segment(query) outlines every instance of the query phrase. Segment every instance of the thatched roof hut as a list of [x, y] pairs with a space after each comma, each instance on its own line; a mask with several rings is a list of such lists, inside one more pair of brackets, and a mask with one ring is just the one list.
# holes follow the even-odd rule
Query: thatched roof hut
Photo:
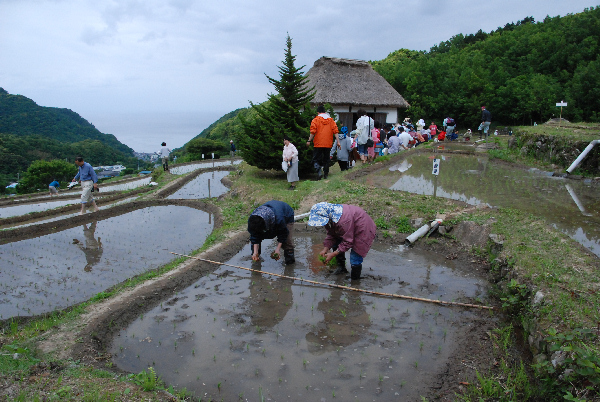
[[313, 66], [307, 73], [309, 80], [309, 85], [315, 87], [316, 92], [313, 104], [320, 104], [330, 103], [341, 121], [350, 128], [357, 121], [356, 111], [361, 108], [366, 110], [370, 116], [381, 123], [396, 123], [398, 119], [398, 109], [407, 109], [410, 105], [390, 84], [365, 61], [359, 60], [326, 57], [322, 57], [315, 62]]

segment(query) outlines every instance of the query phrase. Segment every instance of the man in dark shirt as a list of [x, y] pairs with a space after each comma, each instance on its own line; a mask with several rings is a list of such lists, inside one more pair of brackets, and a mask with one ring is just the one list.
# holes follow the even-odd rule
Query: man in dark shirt
[[480, 126], [479, 130], [481, 130], [483, 134], [483, 138], [487, 138], [489, 135], [489, 129], [491, 122], [491, 113], [486, 109], [486, 105], [481, 107], [482, 111], [482, 119], [481, 117], [482, 122]]
[[265, 239], [272, 239], [276, 237], [278, 243], [276, 248], [271, 257], [278, 260], [280, 251], [283, 247], [285, 262], [287, 264], [291, 264], [295, 262], [293, 238], [294, 210], [287, 203], [280, 201], [272, 200], [255, 209], [250, 216], [248, 220], [248, 231], [250, 234], [252, 257], [253, 261], [259, 261], [261, 252], [261, 242]]

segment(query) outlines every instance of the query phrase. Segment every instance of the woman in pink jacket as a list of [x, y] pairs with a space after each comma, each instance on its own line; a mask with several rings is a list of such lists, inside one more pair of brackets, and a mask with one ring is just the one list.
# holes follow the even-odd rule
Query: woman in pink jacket
[[360, 207], [346, 204], [333, 204], [325, 202], [321, 202], [312, 206], [308, 222], [308, 226], [324, 226], [328, 233], [323, 243], [324, 247], [320, 254], [325, 257], [327, 262], [337, 256], [338, 267], [334, 274], [340, 274], [347, 273], [345, 252], [350, 250], [351, 280], [359, 280], [363, 261], [370, 249], [376, 234], [376, 225], [370, 216]]

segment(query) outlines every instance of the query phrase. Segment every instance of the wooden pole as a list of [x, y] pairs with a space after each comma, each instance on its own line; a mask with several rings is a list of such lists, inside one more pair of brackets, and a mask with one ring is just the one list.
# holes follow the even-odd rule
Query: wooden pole
[[328, 283], [319, 282], [301, 278], [272, 273], [243, 267], [191, 256], [188, 255], [171, 252], [172, 254], [198, 260], [220, 265], [227, 266], [244, 270], [284, 278], [318, 285], [322, 285], [341, 289], [360, 292], [377, 295], [425, 302], [434, 303], [441, 305], [452, 306], [457, 306], [493, 310], [495, 309], [490, 306], [477, 305], [465, 303], [453, 302], [438, 300], [422, 298], [410, 296], [388, 293], [379, 292], [340, 285]]

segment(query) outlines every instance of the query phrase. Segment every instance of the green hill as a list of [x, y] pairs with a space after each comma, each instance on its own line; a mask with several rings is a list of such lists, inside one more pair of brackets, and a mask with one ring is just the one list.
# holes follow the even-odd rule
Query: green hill
[[401, 49], [391, 53], [384, 60], [371, 62], [373, 66], [412, 106], [406, 113], [414, 120], [420, 118], [439, 122], [446, 116], [454, 116], [459, 126], [476, 128], [480, 120], [480, 105], [487, 105], [493, 116], [494, 122], [506, 125], [527, 125], [546, 121], [553, 116], [558, 117], [559, 109], [554, 105], [564, 99], [569, 105], [563, 111], [563, 116], [572, 121], [599, 122], [600, 115], [600, 7], [592, 7], [580, 13], [559, 17], [548, 17], [538, 23], [531, 17], [488, 33], [480, 31], [473, 35], [457, 35], [425, 52]]
[[173, 151], [173, 155], [178, 157], [178, 160], [183, 162], [199, 158], [201, 154], [210, 154], [212, 151], [221, 156], [229, 154], [229, 141], [236, 139], [242, 128], [239, 116], [244, 116], [253, 113], [250, 108], [240, 108], [224, 115], [205, 129], [198, 135], [185, 144], [184, 146]]
[[97, 140], [128, 156], [133, 156], [133, 150], [120, 142], [111, 134], [103, 134], [78, 114], [68, 109], [38, 106], [33, 100], [21, 95], [12, 95], [0, 87], [0, 133], [14, 135], [20, 137], [33, 135], [68, 143], [73, 143], [88, 140]]
[[10, 181], [16, 180], [19, 174], [27, 170], [31, 163], [38, 160], [65, 159], [72, 162], [79, 154], [94, 165], [110, 165], [119, 163], [129, 167], [137, 166], [137, 160], [133, 155], [132, 149], [118, 141], [114, 135], [102, 133], [72, 110], [40, 106], [30, 99], [21, 95], [12, 95], [0, 87], [0, 191]]

